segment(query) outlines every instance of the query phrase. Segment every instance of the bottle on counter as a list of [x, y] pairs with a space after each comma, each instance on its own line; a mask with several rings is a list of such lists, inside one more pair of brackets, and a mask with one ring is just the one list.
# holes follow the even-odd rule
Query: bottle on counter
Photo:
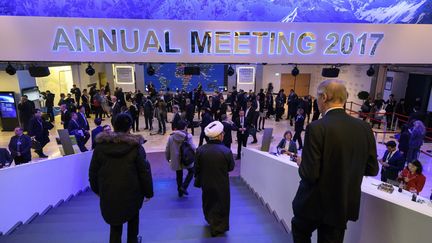
[[401, 181], [399, 185], [398, 192], [401, 193], [403, 189], [403, 185], [404, 185], [402, 181]]

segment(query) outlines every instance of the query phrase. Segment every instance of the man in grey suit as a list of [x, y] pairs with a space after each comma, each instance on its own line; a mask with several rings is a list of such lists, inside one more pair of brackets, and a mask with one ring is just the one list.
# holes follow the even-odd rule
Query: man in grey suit
[[297, 193], [293, 202], [294, 216], [292, 220], [292, 234], [295, 243], [309, 243], [313, 231], [318, 230], [318, 242], [334, 242], [342, 243], [348, 220], [356, 221], [359, 216], [362, 176], [376, 176], [379, 169], [377, 159], [376, 143], [370, 125], [363, 121], [349, 116], [343, 108], [348, 96], [346, 88], [340, 80], [326, 80], [319, 85], [317, 95], [319, 110], [324, 115], [322, 119], [313, 122], [306, 128], [305, 142], [301, 160], [299, 160], [299, 172], [301, 179]]

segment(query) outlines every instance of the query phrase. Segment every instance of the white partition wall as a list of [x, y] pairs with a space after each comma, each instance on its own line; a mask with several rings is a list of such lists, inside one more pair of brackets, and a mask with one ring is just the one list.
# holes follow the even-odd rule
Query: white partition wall
[[88, 172], [92, 151], [78, 154], [12, 167], [0, 170], [0, 232], [6, 233], [9, 230], [17, 223], [27, 221], [33, 214], [43, 212], [48, 206], [53, 205], [84, 189], [89, 185], [88, 178]]
[[[357, 222], [349, 222], [344, 241], [346, 243], [384, 243], [431, 242], [430, 237], [430, 231], [432, 228], [432, 206], [426, 203], [422, 204], [416, 202], [412, 202], [410, 193], [405, 191], [400, 193], [396, 190], [391, 194], [377, 190], [377, 186], [381, 181], [365, 177], [362, 184], [362, 188], [360, 218]], [[292, 202], [296, 194], [300, 179], [298, 172], [298, 166], [294, 163], [290, 161], [288, 155], [276, 156], [253, 149], [244, 148], [242, 157], [241, 176], [246, 182], [263, 200], [276, 213], [280, 219], [284, 221], [289, 230], [291, 229], [291, 220], [293, 216], [292, 206]], [[316, 231], [313, 235], [313, 242], [316, 242]]]

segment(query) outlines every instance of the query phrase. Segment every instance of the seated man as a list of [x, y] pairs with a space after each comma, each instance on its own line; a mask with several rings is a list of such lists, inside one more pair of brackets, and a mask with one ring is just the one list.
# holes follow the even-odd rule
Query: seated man
[[13, 159], [12, 158], [9, 152], [6, 148], [0, 148], [0, 168], [6, 167], [11, 165]]
[[72, 111], [71, 115], [71, 119], [69, 123], [68, 128], [69, 135], [74, 135], [76, 139], [77, 144], [81, 152], [85, 152], [88, 151], [86, 147], [85, 146], [85, 136], [84, 131], [81, 127], [78, 122], [78, 117], [76, 113]]
[[[382, 166], [381, 173], [381, 179], [383, 182], [387, 182], [396, 181], [396, 180], [400, 171], [402, 171], [404, 167], [405, 161], [404, 157], [399, 150], [396, 149], [396, 142], [394, 141], [390, 141], [385, 144], [387, 147], [387, 151], [385, 152], [383, 157], [379, 161], [379, 162]], [[394, 183], [397, 184], [396, 182]]]

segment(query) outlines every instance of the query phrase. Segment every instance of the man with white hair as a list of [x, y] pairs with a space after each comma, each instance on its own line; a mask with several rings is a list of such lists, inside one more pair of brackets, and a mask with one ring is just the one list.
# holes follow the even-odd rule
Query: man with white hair
[[347, 91], [345, 85], [340, 80], [325, 80], [318, 86], [317, 99], [319, 110], [323, 115], [322, 119], [315, 121], [308, 125], [306, 130], [304, 147], [301, 160], [299, 160], [299, 172], [301, 179], [299, 187], [293, 203], [292, 235], [295, 243], [309, 243], [313, 231], [318, 230], [318, 242], [334, 242], [342, 243], [348, 219], [355, 222], [359, 216], [362, 176], [376, 176], [379, 169], [377, 159], [376, 143], [371, 128], [366, 122], [352, 117], [346, 113], [343, 107], [347, 99]]
[[205, 218], [210, 226], [211, 235], [216, 236], [224, 233], [229, 230], [230, 198], [230, 190], [229, 177], [228, 173], [234, 169], [235, 164], [231, 150], [222, 143], [224, 137], [223, 124], [217, 120], [207, 125], [204, 130], [206, 136], [210, 138], [208, 143], [198, 148], [196, 152], [195, 171], [195, 186], [202, 187], [202, 205]]

